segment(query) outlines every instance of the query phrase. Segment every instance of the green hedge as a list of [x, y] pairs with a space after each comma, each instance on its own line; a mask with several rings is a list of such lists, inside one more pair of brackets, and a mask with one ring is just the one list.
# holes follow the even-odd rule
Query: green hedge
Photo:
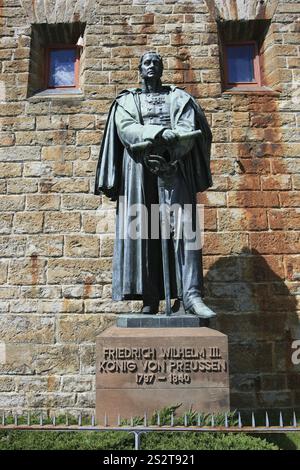
[[[6, 430], [0, 432], [0, 450], [95, 450], [132, 450], [134, 447], [134, 439], [132, 434], [123, 431], [119, 432], [107, 431], [103, 432], [85, 431], [64, 432], [50, 431], [12, 431]], [[263, 439], [244, 434], [198, 433], [192, 432], [152, 432], [142, 435], [141, 440], [141, 449], [150, 450], [278, 450], [277, 446]]]

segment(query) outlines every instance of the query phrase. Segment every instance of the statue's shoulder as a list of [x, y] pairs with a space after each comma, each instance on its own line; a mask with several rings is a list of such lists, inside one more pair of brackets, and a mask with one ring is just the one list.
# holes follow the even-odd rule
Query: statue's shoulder
[[190, 100], [190, 102], [197, 111], [203, 113], [203, 111], [197, 99], [183, 88], [173, 86], [175, 93], [176, 98], [177, 97], [180, 97], [187, 100]]
[[140, 89], [138, 88], [129, 88], [121, 91], [117, 97], [115, 99], [116, 102], [122, 104], [127, 101], [128, 98], [132, 98], [132, 97], [140, 92]]
[[190, 100], [195, 104], [199, 106], [198, 102], [197, 101], [193, 95], [192, 95], [183, 88], [182, 88], [175, 86], [171, 86], [172, 90], [175, 94], [175, 96], [180, 97], [186, 100]]

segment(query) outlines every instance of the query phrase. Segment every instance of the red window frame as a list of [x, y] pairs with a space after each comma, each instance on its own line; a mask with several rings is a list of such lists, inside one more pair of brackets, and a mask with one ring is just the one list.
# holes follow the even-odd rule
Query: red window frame
[[[45, 48], [45, 81], [44, 79], [46, 89], [74, 89], [79, 88], [79, 62], [80, 56], [79, 52], [80, 48], [78, 46], [74, 45], [56, 44], [51, 45]], [[62, 49], [71, 49], [75, 50], [76, 58], [74, 68], [74, 79], [75, 85], [53, 86], [49, 86], [50, 80], [50, 52], [54, 50], [60, 50]]]
[[[241, 42], [232, 42], [223, 44], [224, 66], [224, 80], [226, 88], [239, 87], [258, 87], [262, 86], [261, 74], [260, 65], [260, 56], [258, 50], [257, 41], [245, 41]], [[255, 81], [249, 82], [229, 82], [228, 63], [227, 47], [235, 47], [233, 46], [239, 47], [245, 45], [254, 45], [255, 57], [254, 55], [253, 63], [254, 77]]]

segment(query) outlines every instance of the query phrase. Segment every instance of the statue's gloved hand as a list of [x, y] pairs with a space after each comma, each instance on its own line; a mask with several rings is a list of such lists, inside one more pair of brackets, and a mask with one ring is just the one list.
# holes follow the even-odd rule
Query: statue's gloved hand
[[161, 138], [165, 144], [170, 145], [176, 145], [176, 144], [178, 140], [178, 136], [175, 132], [170, 129], [165, 129], [161, 135]]
[[176, 168], [177, 162], [168, 163], [162, 156], [153, 154], [149, 154], [144, 160], [145, 165], [148, 170], [152, 173], [158, 176], [162, 176], [164, 177], [171, 176], [176, 170]]
[[151, 155], [147, 155], [144, 159], [144, 163], [147, 169], [152, 173], [156, 175], [157, 175], [162, 171], [165, 166], [167, 162], [166, 161], [162, 156], [153, 154], [149, 154]]

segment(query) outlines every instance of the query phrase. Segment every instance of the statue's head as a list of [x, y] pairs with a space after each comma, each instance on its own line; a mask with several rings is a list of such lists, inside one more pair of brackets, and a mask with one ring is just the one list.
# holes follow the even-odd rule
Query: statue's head
[[162, 57], [158, 53], [151, 51], [145, 53], [140, 57], [139, 69], [142, 79], [160, 79], [162, 75], [163, 71], [163, 64]]

